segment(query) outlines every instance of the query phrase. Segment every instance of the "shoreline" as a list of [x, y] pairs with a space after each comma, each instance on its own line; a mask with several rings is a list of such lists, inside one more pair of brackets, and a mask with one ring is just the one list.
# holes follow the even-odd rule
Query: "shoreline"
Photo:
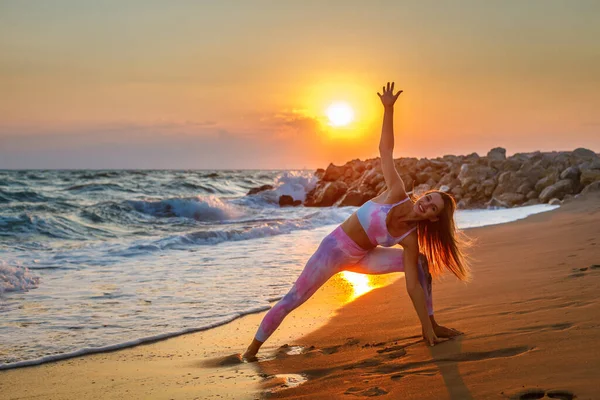
[[[318, 358], [325, 358], [323, 350], [329, 347], [337, 347], [331, 356], [341, 355], [357, 347], [363, 351], [370, 348], [348, 343], [347, 338], [351, 337], [362, 345], [381, 343], [390, 329], [394, 331], [391, 339], [407, 338], [414, 343], [404, 349], [423, 350], [414, 324], [416, 317], [399, 283], [394, 282], [347, 303], [348, 290], [332, 279], [302, 306], [302, 313], [292, 313], [258, 354], [263, 356], [259, 363], [234, 365], [225, 356], [244, 350], [266, 311], [243, 316], [218, 327], [148, 344], [28, 367], [0, 371], [0, 390], [11, 399], [33, 398], [42, 395], [47, 398], [68, 399], [96, 397], [103, 392], [102, 398], [217, 398], [259, 398], [264, 390], [271, 391], [275, 382], [277, 388], [282, 382], [264, 377], [287, 373], [304, 373], [307, 365], [309, 380], [297, 389], [291, 388], [269, 395], [275, 397], [303, 398], [300, 393], [320, 393], [315, 385], [322, 377], [315, 377], [314, 369], [318, 369]], [[522, 226], [545, 224], [549, 221], [590, 204], [589, 200], [576, 200], [552, 212], [535, 214], [521, 220], [489, 226], [468, 229], [469, 235], [477, 237], [482, 233], [511, 231]], [[447, 300], [465, 290], [465, 286], [445, 280], [434, 286], [434, 305], [438, 322], [464, 330], [460, 324], [464, 318], [449, 318], [454, 312], [454, 306], [444, 306]], [[357, 337], [356, 330], [349, 331], [347, 314], [374, 302], [377, 304], [375, 313], [361, 314], [362, 322], [378, 329], [363, 329], [363, 337]], [[381, 329], [381, 314], [387, 312], [392, 304], [402, 306], [392, 314], [408, 324], [395, 324], [394, 328]], [[473, 311], [478, 308], [487, 309], [493, 304], [477, 305], [482, 299], [474, 299], [472, 306], [459, 301], [457, 306]], [[33, 384], [34, 376], [44, 377], [43, 383]], [[483, 279], [476, 269], [475, 284]], [[284, 348], [284, 343], [303, 347]], [[466, 344], [470, 338], [468, 333], [461, 341]], [[328, 393], [334, 397], [344, 392]], [[352, 358], [361, 359], [360, 355], [352, 354]], [[473, 326], [465, 331], [474, 332]], [[572, 329], [561, 324], [566, 331]], [[331, 329], [338, 333], [331, 336]], [[595, 271], [589, 271], [588, 275], [592, 276]], [[314, 345], [314, 350], [305, 351]], [[360, 366], [352, 369], [362, 370]]]

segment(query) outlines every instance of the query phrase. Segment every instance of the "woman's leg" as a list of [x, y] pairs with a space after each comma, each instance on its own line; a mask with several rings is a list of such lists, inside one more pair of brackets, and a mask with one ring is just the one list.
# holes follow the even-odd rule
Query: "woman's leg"
[[343, 251], [344, 242], [339, 240], [340, 233], [336, 230], [324, 239], [315, 253], [311, 256], [301, 274], [287, 294], [267, 312], [260, 325], [253, 341], [244, 355], [245, 360], [253, 358], [262, 344], [270, 337], [288, 314], [307, 300], [331, 277], [342, 269], [344, 265], [360, 260], [364, 253], [354, 257]]
[[[358, 263], [344, 267], [345, 270], [359, 273], [376, 275], [377, 274], [384, 274], [394, 272], [404, 272], [404, 265], [403, 250], [399, 248], [387, 248], [377, 247], [372, 250], [362, 259]], [[432, 300], [432, 279], [429, 270], [426, 257], [422, 254], [419, 254], [418, 273], [420, 283], [423, 288], [425, 293], [428, 312], [430, 316], [434, 314]]]

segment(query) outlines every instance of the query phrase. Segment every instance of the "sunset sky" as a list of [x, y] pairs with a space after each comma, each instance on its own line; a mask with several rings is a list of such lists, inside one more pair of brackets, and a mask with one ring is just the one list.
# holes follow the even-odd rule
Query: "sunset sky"
[[[107, 1], [76, 0], [28, 1], [0, 1], [0, 168], [163, 168], [186, 169], [238, 168], [314, 168], [377, 156], [382, 110], [376, 93], [388, 79], [404, 90], [397, 103], [395, 157], [434, 157], [449, 154], [485, 153], [494, 146], [506, 147], [508, 153], [575, 149], [582, 146], [600, 153], [600, 1], [461, 1], [337, 0]], [[325, 111], [334, 102], [346, 102], [353, 110], [355, 120], [346, 126], [332, 127]]]

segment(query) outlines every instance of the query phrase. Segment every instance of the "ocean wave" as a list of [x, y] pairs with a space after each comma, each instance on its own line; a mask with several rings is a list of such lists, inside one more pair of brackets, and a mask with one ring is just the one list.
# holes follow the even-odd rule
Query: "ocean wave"
[[12, 192], [0, 189], [0, 203], [21, 202], [45, 202], [51, 200], [51, 199], [41, 194], [34, 191], [27, 191], [29, 190]]
[[176, 181], [172, 181], [166, 185], [167, 188], [172, 189], [181, 189], [188, 190], [199, 191], [211, 194], [219, 193], [220, 191], [212, 185], [208, 184], [203, 184], [195, 183], [187, 181], [183, 182]]
[[226, 202], [222, 199], [215, 196], [200, 196], [191, 198], [174, 198], [156, 201], [136, 201], [130, 200], [126, 202], [139, 212], [157, 217], [179, 217], [188, 218], [203, 222], [227, 220], [240, 217], [243, 213], [240, 208]]
[[27, 236], [42, 235], [50, 238], [72, 240], [90, 240], [100, 238], [111, 238], [116, 236], [113, 233], [107, 230], [96, 227], [90, 226], [60, 215], [43, 217], [29, 213], [23, 213], [17, 216], [0, 216], [0, 236], [10, 237], [17, 236], [24, 240]]
[[[265, 190], [252, 195], [248, 195], [237, 199], [234, 203], [254, 208], [268, 206], [275, 206], [279, 207], [279, 200], [282, 195], [286, 195], [291, 196], [294, 200], [305, 201], [307, 193], [311, 191], [315, 186], [317, 182], [317, 178], [311, 172], [305, 171], [286, 171], [277, 175], [273, 183], [273, 189], [269, 190]], [[255, 183], [254, 187], [258, 187]]]
[[0, 260], [0, 295], [6, 292], [25, 291], [36, 288], [39, 284], [40, 278], [32, 275], [28, 268], [20, 266], [10, 266], [4, 261]]
[[91, 192], [111, 190], [115, 191], [134, 192], [134, 190], [126, 188], [118, 184], [114, 183], [88, 183], [82, 184], [74, 185], [65, 189], [65, 190], [74, 192], [79, 193]]
[[304, 171], [285, 171], [276, 178], [275, 190], [278, 195], [289, 195], [295, 200], [305, 201], [307, 193], [311, 191], [316, 185], [318, 179], [312, 172]]
[[77, 177], [77, 178], [82, 179], [88, 179], [107, 178], [111, 178], [121, 176], [121, 174], [125, 172], [126, 173], [133, 172], [131, 171], [98, 171], [96, 172], [86, 172], [78, 176]]
[[290, 233], [294, 231], [312, 229], [328, 225], [338, 224], [344, 221], [353, 212], [355, 208], [343, 207], [344, 208], [322, 209], [300, 218], [290, 219], [256, 220], [232, 223], [233, 226], [225, 225], [220, 225], [220, 229], [212, 229], [190, 232], [184, 234], [174, 235], [156, 240], [152, 242], [140, 242], [118, 252], [123, 256], [130, 256], [149, 251], [158, 251], [170, 249], [187, 249], [191, 246], [204, 245], [212, 245], [225, 242], [239, 241], [263, 238]]

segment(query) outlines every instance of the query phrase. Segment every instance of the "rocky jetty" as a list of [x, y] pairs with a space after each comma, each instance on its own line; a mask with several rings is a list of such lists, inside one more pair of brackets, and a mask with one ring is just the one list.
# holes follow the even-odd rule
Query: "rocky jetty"
[[[433, 159], [401, 158], [395, 160], [396, 167], [408, 189], [418, 194], [434, 188], [453, 194], [460, 208], [513, 207], [543, 203], [559, 204], [581, 192], [600, 189], [600, 156], [589, 149], [579, 148], [573, 151], [518, 153], [506, 158], [506, 150], [502, 148], [493, 148], [484, 157], [474, 153], [464, 156], [447, 155]], [[386, 190], [379, 158], [362, 161], [354, 159], [341, 166], [331, 164], [324, 170], [319, 168], [315, 173], [319, 180], [315, 188], [308, 193], [303, 205], [313, 207], [336, 206], [359, 206]]]

